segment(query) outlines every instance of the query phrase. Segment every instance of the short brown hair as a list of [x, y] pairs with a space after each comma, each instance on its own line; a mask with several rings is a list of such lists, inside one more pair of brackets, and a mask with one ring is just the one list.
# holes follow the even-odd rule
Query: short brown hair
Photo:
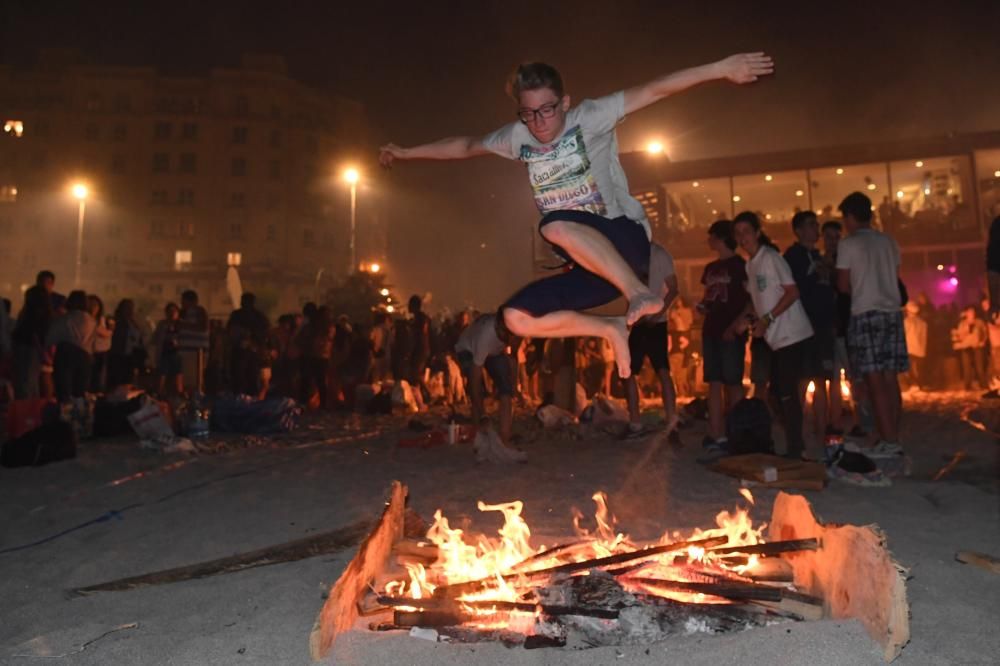
[[553, 66], [540, 62], [526, 62], [519, 64], [509, 77], [506, 86], [506, 93], [516, 101], [519, 101], [519, 96], [522, 91], [549, 88], [561, 99], [564, 94], [563, 81], [561, 75]]

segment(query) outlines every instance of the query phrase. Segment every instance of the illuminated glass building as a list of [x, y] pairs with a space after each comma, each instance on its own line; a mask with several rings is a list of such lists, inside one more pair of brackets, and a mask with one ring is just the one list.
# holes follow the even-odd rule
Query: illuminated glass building
[[632, 190], [647, 208], [655, 238], [669, 248], [676, 258], [683, 293], [700, 296], [699, 278], [705, 263], [713, 258], [706, 244], [707, 229], [716, 219], [729, 218], [746, 209], [759, 213], [766, 231], [783, 250], [794, 241], [789, 220], [799, 210], [815, 210], [821, 222], [840, 218], [836, 207], [849, 192], [860, 191], [872, 198], [876, 226], [890, 233], [900, 244], [903, 257], [903, 276], [913, 294], [924, 290], [937, 304], [955, 299], [962, 303], [974, 303], [983, 287], [985, 238], [991, 220], [1000, 214], [1000, 131], [917, 141], [803, 150], [672, 163], [662, 156], [638, 152], [622, 156]]

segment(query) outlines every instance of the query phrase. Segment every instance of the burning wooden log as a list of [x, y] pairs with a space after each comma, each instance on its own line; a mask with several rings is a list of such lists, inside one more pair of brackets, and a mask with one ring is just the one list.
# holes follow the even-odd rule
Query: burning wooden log
[[678, 581], [654, 578], [625, 578], [625, 582], [659, 589], [692, 593], [699, 593], [734, 600], [780, 601], [782, 597], [782, 591], [778, 588], [763, 585], [731, 583], [710, 583]]
[[[551, 605], [526, 602], [514, 602], [495, 600], [472, 600], [468, 601], [433, 599], [422, 599], [379, 596], [377, 602], [388, 607], [414, 608], [418, 611], [394, 611], [397, 613], [404, 612], [430, 612], [467, 616], [463, 622], [474, 620], [482, 617], [466, 612], [466, 609], [502, 612], [540, 612], [545, 615], [556, 616], [575, 615], [608, 619], [617, 619], [620, 612], [616, 609], [574, 605]], [[421, 626], [448, 626], [450, 625], [426, 625]]]
[[721, 555], [731, 553], [767, 555], [773, 555], [782, 553], [808, 550], [813, 551], [817, 550], [820, 546], [819, 540], [815, 538], [778, 541], [762, 544], [738, 546], [730, 546], [718, 548], [710, 548], [706, 552], [715, 555]]
[[[728, 537], [721, 536], [697, 540], [680, 542], [597, 558], [563, 564], [543, 569], [507, 574], [500, 577], [505, 581], [516, 580], [522, 576], [532, 579], [563, 573], [570, 573], [624, 563], [682, 550], [691, 547], [711, 548], [728, 542]], [[434, 596], [452, 598], [496, 585], [498, 581], [497, 577], [489, 578], [452, 584], [439, 587], [434, 592]]]

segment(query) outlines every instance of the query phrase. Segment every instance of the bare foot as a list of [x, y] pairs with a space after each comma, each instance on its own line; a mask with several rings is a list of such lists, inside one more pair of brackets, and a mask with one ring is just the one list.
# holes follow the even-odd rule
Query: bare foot
[[644, 316], [656, 314], [662, 310], [664, 306], [663, 300], [655, 296], [650, 292], [647, 291], [636, 295], [630, 302], [626, 316], [626, 322], [628, 326], [635, 324], [638, 320]]
[[623, 379], [627, 379], [631, 373], [631, 357], [628, 343], [629, 333], [624, 318], [616, 317], [610, 320], [611, 327], [606, 337], [613, 349], [614, 354], [619, 376]]

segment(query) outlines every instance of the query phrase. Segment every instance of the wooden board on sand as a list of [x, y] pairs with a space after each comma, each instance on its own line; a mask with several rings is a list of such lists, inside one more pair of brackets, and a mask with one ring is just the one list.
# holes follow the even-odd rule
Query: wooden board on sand
[[727, 456], [720, 459], [711, 466], [711, 470], [739, 479], [753, 481], [762, 486], [780, 488], [792, 488], [810, 490], [822, 490], [826, 481], [826, 470], [824, 465], [820, 463], [792, 460], [769, 454], [754, 453], [750, 454]]
[[385, 566], [395, 542], [403, 537], [407, 488], [398, 481], [393, 481], [388, 502], [375, 528], [361, 546], [332, 589], [316, 619], [310, 635], [310, 652], [314, 660], [320, 660], [328, 653], [339, 634], [352, 628], [358, 617], [357, 604], [364, 594], [369, 583]]
[[886, 538], [877, 526], [824, 525], [816, 519], [807, 500], [801, 496], [779, 493], [775, 501], [769, 531], [769, 541], [811, 538], [821, 539], [821, 546], [818, 550], [783, 554], [793, 566], [795, 583], [798, 589], [824, 599], [825, 616], [836, 619], [856, 618], [863, 624], [872, 638], [880, 644], [886, 661], [895, 659], [909, 639], [909, 610], [905, 587], [905, 571], [892, 558], [886, 547]]

